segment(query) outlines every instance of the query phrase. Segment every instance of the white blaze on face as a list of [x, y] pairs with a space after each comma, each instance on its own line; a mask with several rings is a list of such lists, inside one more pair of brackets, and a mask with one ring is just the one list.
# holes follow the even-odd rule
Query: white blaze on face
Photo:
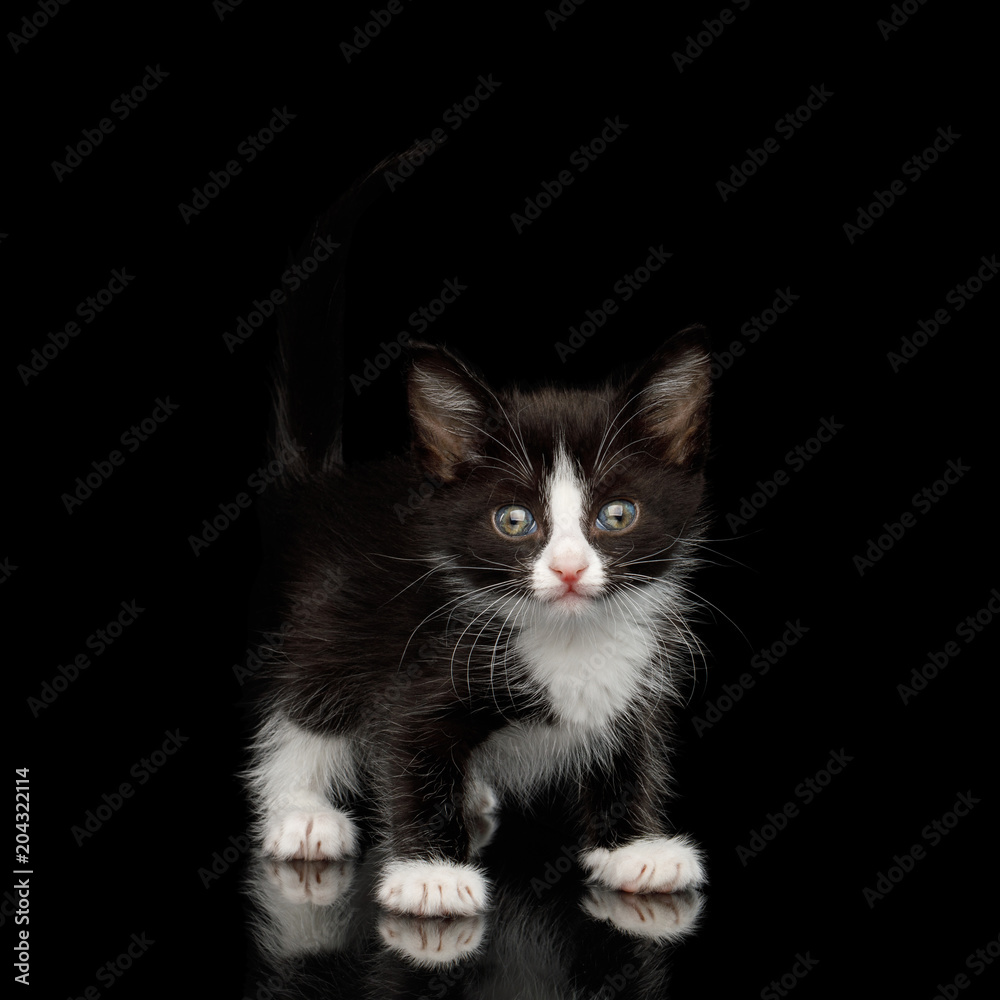
[[553, 468], [546, 479], [547, 511], [544, 522], [548, 537], [545, 547], [537, 559], [532, 574], [533, 588], [539, 597], [570, 609], [581, 605], [601, 591], [605, 581], [605, 572], [599, 556], [588, 540], [587, 510], [585, 504], [584, 488], [571, 457], [560, 447], [557, 451]]

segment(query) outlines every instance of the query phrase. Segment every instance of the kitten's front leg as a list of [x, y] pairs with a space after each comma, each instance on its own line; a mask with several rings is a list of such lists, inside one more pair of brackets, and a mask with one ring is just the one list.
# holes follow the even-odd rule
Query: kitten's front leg
[[657, 777], [665, 766], [644, 740], [637, 740], [618, 755], [613, 769], [604, 782], [594, 782], [584, 793], [585, 827], [585, 847], [578, 859], [591, 880], [609, 889], [634, 893], [662, 893], [678, 891], [703, 883], [706, 877], [702, 854], [687, 836], [668, 834], [660, 817], [657, 798], [663, 794], [664, 782]]
[[383, 805], [388, 833], [389, 859], [385, 865], [376, 893], [381, 905], [395, 912], [418, 916], [468, 916], [482, 911], [488, 905], [489, 887], [483, 871], [467, 862], [473, 847], [466, 802], [468, 797], [465, 773], [468, 749], [441, 733], [415, 747], [412, 740], [394, 748], [390, 754], [389, 783]]
[[282, 716], [273, 715], [261, 729], [254, 749], [255, 757], [247, 779], [258, 810], [258, 839], [267, 853], [274, 857], [289, 860], [338, 860], [356, 852], [358, 833], [353, 818], [331, 804], [330, 795], [342, 798], [356, 788], [357, 780], [353, 750], [347, 737], [319, 735], [306, 730]]
[[633, 893], [669, 893], [693, 887], [706, 881], [700, 850], [685, 835], [660, 835], [638, 838], [620, 846], [608, 848], [594, 848], [581, 854], [580, 861], [592, 881], [614, 890]]

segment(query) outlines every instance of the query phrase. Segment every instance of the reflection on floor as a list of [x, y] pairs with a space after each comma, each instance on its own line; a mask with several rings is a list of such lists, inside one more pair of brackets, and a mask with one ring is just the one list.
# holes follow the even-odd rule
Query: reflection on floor
[[584, 885], [580, 871], [545, 855], [527, 864], [522, 856], [508, 866], [490, 865], [494, 889], [491, 908], [482, 915], [452, 919], [403, 917], [381, 909], [372, 899], [375, 865], [371, 858], [338, 862], [281, 862], [258, 857], [247, 866], [246, 889], [250, 904], [249, 926], [255, 955], [244, 989], [244, 996], [256, 1000], [284, 997], [365, 998], [423, 998], [450, 997], [529, 1000], [666, 998], [671, 955], [679, 942], [695, 930], [705, 899], [694, 891], [667, 895], [629, 895]]

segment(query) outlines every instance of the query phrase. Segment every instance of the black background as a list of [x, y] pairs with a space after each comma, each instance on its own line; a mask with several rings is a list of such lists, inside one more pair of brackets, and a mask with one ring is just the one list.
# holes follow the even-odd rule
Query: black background
[[[892, 8], [750, 4], [680, 72], [675, 61], [722, 5], [662, 9], [589, 0], [553, 27], [543, 6], [408, 4], [349, 62], [341, 48], [370, 17], [370, 4], [90, 5], [67, 4], [25, 42], [5, 43], [7, 185], [0, 248], [4, 271], [7, 526], [2, 591], [16, 738], [10, 766], [31, 768], [31, 987], [39, 997], [80, 996], [89, 985], [116, 996], [243, 995], [245, 948], [237, 863], [207, 885], [200, 873], [243, 831], [237, 665], [246, 657], [246, 611], [260, 553], [252, 507], [195, 556], [189, 539], [242, 491], [262, 459], [274, 321], [230, 351], [222, 337], [272, 291], [313, 219], [363, 170], [443, 126], [448, 141], [365, 217], [349, 267], [348, 372], [358, 373], [451, 278], [468, 287], [424, 335], [457, 347], [494, 378], [589, 380], [640, 361], [673, 331], [696, 320], [712, 328], [717, 356], [711, 502], [719, 515], [697, 590], [711, 606], [698, 630], [709, 653], [680, 719], [675, 820], [707, 848], [712, 881], [702, 930], [675, 955], [672, 995], [757, 996], [807, 951], [819, 962], [795, 988], [796, 997], [891, 994], [930, 998], [996, 935], [994, 721], [995, 622], [966, 643], [955, 628], [986, 606], [1000, 581], [993, 560], [993, 347], [997, 288], [989, 281], [959, 310], [947, 296], [995, 253], [995, 164], [981, 13], [931, 2], [883, 37]], [[358, 394], [348, 389], [348, 449], [374, 454], [406, 441], [398, 361]], [[576, 353], [561, 359], [555, 347], [659, 246], [673, 255]], [[166, 397], [178, 409], [72, 513], [62, 498]], [[21, 370], [116, 268], [135, 276], [98, 317], [26, 381]], [[44, 709], [32, 704], [126, 601], [145, 610]], [[906, 705], [897, 688], [950, 640], [961, 652]], [[95, 976], [141, 932], [157, 943], [109, 990]], [[135, 794], [82, 844], [71, 830], [127, 780]], [[511, 217], [567, 168], [576, 179], [519, 234]], [[243, 171], [187, 222], [178, 208], [233, 158]], [[887, 355], [944, 307], [950, 321], [896, 371]], [[927, 854], [882, 900], [862, 895], [915, 843]], [[167, 75], [123, 121], [108, 109], [150, 66]], [[843, 228], [897, 179], [907, 190], [852, 242]], [[569, 160], [609, 119], [628, 125], [582, 174]], [[982, 801], [934, 847], [921, 833], [967, 792]], [[52, 166], [105, 117], [115, 128], [61, 180]], [[716, 185], [772, 137], [780, 148], [725, 200]], [[916, 522], [863, 574], [854, 559], [908, 511]], [[798, 298], [753, 344], [740, 332], [783, 288]], [[791, 620], [809, 631], [762, 677], [749, 660], [781, 638]], [[129, 773], [176, 729], [187, 742], [141, 785]], [[789, 801], [799, 812], [754, 858], [736, 853]], [[237, 147], [268, 124], [277, 107], [295, 117], [249, 164]], [[500, 86], [455, 130], [442, 117], [489, 75]], [[795, 791], [837, 751], [852, 759], [811, 802]], [[941, 129], [959, 136], [916, 181], [903, 165], [933, 143]], [[817, 88], [832, 94], [789, 139], [775, 130]], [[813, 438], [825, 418], [841, 427], [797, 472], [785, 455]], [[727, 519], [781, 470], [789, 479], [741, 526]], [[922, 511], [914, 496], [941, 479], [951, 459], [970, 469]], [[23, 2], [2, 23], [12, 33], [41, 8]], [[998, 983], [992, 966], [962, 993], [986, 996]], [[721, 701], [746, 672], [756, 679], [735, 703]]]

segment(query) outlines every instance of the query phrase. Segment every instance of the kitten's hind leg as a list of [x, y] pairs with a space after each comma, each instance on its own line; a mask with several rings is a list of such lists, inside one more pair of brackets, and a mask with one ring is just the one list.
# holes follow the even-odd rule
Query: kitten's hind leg
[[498, 815], [499, 803], [492, 789], [482, 781], [472, 779], [466, 791], [465, 803], [470, 835], [470, 851], [474, 856], [491, 842], [499, 825]]
[[262, 727], [254, 747], [255, 761], [246, 776], [258, 810], [257, 839], [267, 853], [277, 858], [311, 860], [336, 860], [355, 853], [358, 837], [356, 824], [348, 814], [331, 803], [330, 795], [345, 796], [357, 789], [357, 767], [350, 742], [346, 737], [321, 735], [309, 732], [281, 716], [275, 714]]

